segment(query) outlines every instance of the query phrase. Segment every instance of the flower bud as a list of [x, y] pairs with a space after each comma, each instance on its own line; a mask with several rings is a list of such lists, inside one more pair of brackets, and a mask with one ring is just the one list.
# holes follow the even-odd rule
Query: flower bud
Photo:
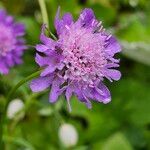
[[18, 99], [13, 99], [15, 100], [12, 100], [9, 104], [7, 111], [7, 116], [9, 119], [13, 119], [18, 112], [24, 107], [24, 102], [23, 104], [22, 100]]
[[74, 126], [70, 124], [64, 124], [60, 126], [59, 131], [59, 138], [62, 144], [66, 147], [71, 147], [77, 144], [78, 138], [78, 134]]

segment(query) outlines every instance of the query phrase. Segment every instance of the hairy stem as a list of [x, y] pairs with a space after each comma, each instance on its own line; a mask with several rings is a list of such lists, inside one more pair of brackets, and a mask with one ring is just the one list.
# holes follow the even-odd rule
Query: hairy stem
[[[49, 21], [46, 7], [45, 2], [45, 0], [38, 0], [40, 7], [43, 21], [43, 23], [47, 25], [49, 29]], [[56, 36], [50, 31], [49, 30], [50, 34], [54, 40], [57, 40]]]
[[6, 115], [7, 109], [9, 104], [12, 99], [13, 96], [17, 89], [23, 85], [25, 83], [38, 76], [40, 75], [38, 74], [40, 74], [42, 70], [39, 70], [35, 72], [28, 76], [22, 80], [11, 89], [6, 98], [6, 102], [5, 107], [3, 111], [0, 111], [0, 150], [4, 150], [5, 149], [4, 144], [3, 135], [6, 122]]
[[40, 7], [43, 21], [44, 24], [47, 24], [48, 28], [49, 26], [49, 21], [47, 12], [45, 2], [45, 0], [38, 0]]
[[42, 70], [39, 70], [35, 72], [28, 76], [22, 80], [17, 84], [16, 85], [16, 86], [11, 89], [7, 96], [7, 101], [6, 108], [9, 103], [13, 95], [19, 87], [23, 85], [25, 83], [36, 77], [40, 75], [41, 71]]

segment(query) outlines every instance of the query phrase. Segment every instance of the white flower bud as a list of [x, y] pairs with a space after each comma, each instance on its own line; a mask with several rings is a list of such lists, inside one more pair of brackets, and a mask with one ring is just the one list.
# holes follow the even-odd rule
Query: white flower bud
[[7, 111], [7, 116], [9, 119], [13, 119], [18, 112], [24, 107], [24, 102], [23, 104], [22, 100], [18, 99], [13, 99], [15, 100], [12, 100], [9, 104]]
[[59, 131], [59, 138], [62, 144], [66, 147], [71, 147], [77, 144], [78, 138], [78, 134], [74, 126], [70, 124], [64, 124], [60, 126]]

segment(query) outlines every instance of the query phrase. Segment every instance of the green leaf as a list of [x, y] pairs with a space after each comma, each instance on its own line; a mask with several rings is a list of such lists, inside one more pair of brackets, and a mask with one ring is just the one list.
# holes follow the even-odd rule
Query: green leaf
[[87, 150], [88, 148], [88, 146], [79, 146], [75, 148], [72, 149], [75, 150]]
[[137, 61], [141, 62], [145, 64], [150, 65], [150, 44], [143, 42], [133, 42], [121, 41], [122, 47], [123, 47], [123, 51], [122, 51], [124, 55]]
[[101, 149], [102, 150], [133, 150], [133, 149], [126, 137], [121, 133], [117, 133], [108, 138], [104, 144], [103, 145]]
[[20, 137], [5, 137], [5, 140], [12, 143], [13, 144], [20, 146], [18, 147], [23, 147], [29, 150], [34, 150], [36, 149], [32, 146], [33, 145], [24, 139]]
[[149, 41], [150, 43], [150, 30], [149, 25], [150, 25], [148, 21], [146, 20], [150, 19], [145, 14], [139, 13], [131, 14], [127, 13], [122, 15], [121, 15], [119, 20], [118, 27], [116, 30], [117, 30], [117, 34], [121, 40], [126, 40], [130, 42], [144, 41], [148, 43]]

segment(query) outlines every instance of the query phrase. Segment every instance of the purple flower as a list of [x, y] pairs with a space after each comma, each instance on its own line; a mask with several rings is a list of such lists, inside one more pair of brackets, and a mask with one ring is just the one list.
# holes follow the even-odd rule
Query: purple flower
[[52, 103], [56, 102], [59, 96], [64, 92], [68, 103], [69, 109], [71, 109], [70, 104], [70, 99], [73, 94], [77, 96], [80, 101], [84, 103], [91, 109], [91, 100], [101, 102], [105, 104], [111, 101], [111, 97], [110, 92], [107, 87], [103, 83], [104, 77], [110, 80], [119, 80], [121, 76], [120, 72], [114, 69], [115, 67], [119, 67], [118, 63], [120, 63], [118, 59], [113, 58], [115, 54], [121, 51], [120, 45], [114, 37], [106, 32], [103, 28], [102, 23], [97, 21], [92, 10], [90, 9], [84, 9], [80, 15], [79, 19], [74, 23], [71, 13], [66, 13], [60, 20], [59, 17], [60, 9], [58, 9], [55, 20], [55, 27], [57, 31], [58, 38], [57, 42], [43, 34], [47, 26], [43, 25], [41, 34], [40, 39], [43, 44], [36, 45], [37, 54], [35, 59], [39, 66], [44, 68], [39, 78], [32, 81], [30, 86], [33, 92], [38, 92], [46, 89], [51, 87], [51, 91], [49, 97], [49, 101]]
[[26, 46], [24, 45], [24, 41], [22, 37], [24, 35], [25, 31], [24, 25], [20, 23], [15, 23], [13, 18], [12, 16], [8, 16], [5, 10], [1, 10], [0, 8], [0, 73], [2, 74], [6, 74], [9, 72], [9, 68], [15, 65], [15, 64], [19, 64], [22, 62], [21, 57]]

